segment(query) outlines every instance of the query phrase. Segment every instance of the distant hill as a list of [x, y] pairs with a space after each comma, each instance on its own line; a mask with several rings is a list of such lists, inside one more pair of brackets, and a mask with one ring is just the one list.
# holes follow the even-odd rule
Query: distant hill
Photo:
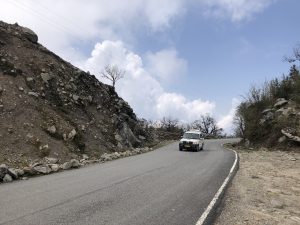
[[117, 150], [121, 151], [135, 147], [142, 146], [146, 140], [144, 131], [131, 107], [115, 92], [114, 88], [98, 81], [94, 76], [79, 69], [62, 59], [38, 43], [38, 36], [32, 31], [16, 24], [12, 25], [0, 21], [0, 163], [16, 164], [22, 164], [26, 165], [30, 162], [40, 158], [52, 156], [65, 161], [83, 153], [97, 157], [103, 153]]

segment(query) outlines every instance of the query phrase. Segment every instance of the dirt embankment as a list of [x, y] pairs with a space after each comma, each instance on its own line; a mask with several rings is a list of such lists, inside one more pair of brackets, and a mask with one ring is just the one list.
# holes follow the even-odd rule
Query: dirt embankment
[[227, 191], [222, 208], [222, 212], [216, 220], [214, 225], [237, 225], [241, 224], [256, 225], [296, 225], [300, 224], [300, 155], [299, 151], [295, 152], [272, 151], [254, 151], [238, 150], [240, 158], [240, 167], [231, 185]]

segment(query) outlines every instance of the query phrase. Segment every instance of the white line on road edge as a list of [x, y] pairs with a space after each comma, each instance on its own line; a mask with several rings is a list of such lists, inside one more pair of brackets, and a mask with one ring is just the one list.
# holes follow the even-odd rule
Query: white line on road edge
[[196, 225], [204, 225], [209, 215], [216, 205], [221, 195], [224, 191], [226, 187], [230, 181], [230, 179], [233, 173], [234, 172], [238, 162], [238, 156], [236, 151], [232, 149], [228, 149], [235, 153], [235, 160], [233, 165], [228, 175], [224, 181], [222, 185], [219, 189], [210, 203], [197, 222]]

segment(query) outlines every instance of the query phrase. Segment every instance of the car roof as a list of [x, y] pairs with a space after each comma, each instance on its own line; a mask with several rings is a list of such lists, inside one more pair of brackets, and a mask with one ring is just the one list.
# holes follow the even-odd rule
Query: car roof
[[198, 130], [190, 130], [184, 133], [193, 133], [200, 134], [202, 133]]

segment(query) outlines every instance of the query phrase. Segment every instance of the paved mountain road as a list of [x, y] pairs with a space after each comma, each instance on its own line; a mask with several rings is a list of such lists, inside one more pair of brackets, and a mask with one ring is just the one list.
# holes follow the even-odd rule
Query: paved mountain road
[[157, 150], [136, 156], [125, 158], [102, 164], [98, 164], [79, 169], [39, 177], [23, 181], [0, 185], [0, 225], [58, 225], [62, 224], [83, 225], [169, 225], [194, 225], [197, 221], [227, 176], [235, 158], [234, 153], [222, 148], [221, 144], [230, 140], [207, 140], [204, 151], [196, 152], [178, 152], [178, 143], [174, 143]]

